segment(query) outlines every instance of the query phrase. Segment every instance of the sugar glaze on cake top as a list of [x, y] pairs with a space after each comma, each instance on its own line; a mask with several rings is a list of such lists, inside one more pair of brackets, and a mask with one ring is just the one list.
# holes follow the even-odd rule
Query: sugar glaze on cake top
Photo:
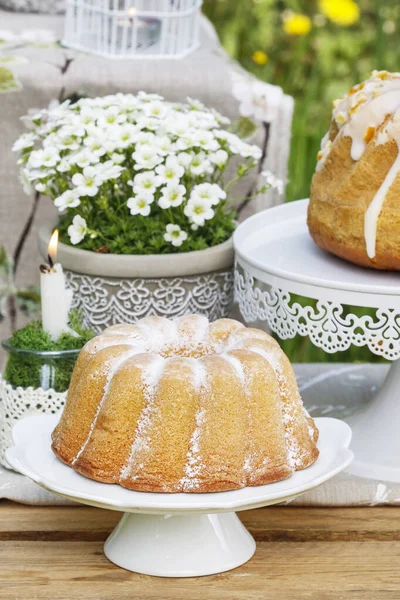
[[321, 149], [318, 155], [317, 171], [323, 170], [335, 142], [341, 136], [351, 137], [351, 157], [354, 161], [358, 161], [362, 158], [369, 142], [379, 146], [394, 140], [398, 149], [397, 159], [395, 160], [365, 213], [364, 220], [364, 235], [367, 255], [371, 259], [375, 258], [378, 221], [385, 199], [390, 188], [393, 184], [400, 171], [400, 73], [390, 73], [386, 71], [374, 71], [369, 79], [353, 87], [346, 96], [335, 101], [332, 114], [333, 126], [322, 140]]

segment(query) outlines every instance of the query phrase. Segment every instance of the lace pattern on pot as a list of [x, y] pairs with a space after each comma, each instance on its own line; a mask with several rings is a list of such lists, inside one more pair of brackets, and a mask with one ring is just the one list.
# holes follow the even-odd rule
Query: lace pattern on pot
[[109, 326], [123, 322], [132, 323], [147, 316], [157, 315], [172, 318], [181, 316], [188, 313], [197, 313], [207, 316], [211, 321], [228, 316], [233, 301], [234, 273], [230, 270], [191, 277], [181, 277], [160, 279], [156, 278], [116, 279], [78, 274], [70, 271], [66, 271], [67, 281], [74, 294], [73, 306], [82, 310], [84, 325], [98, 332]]
[[342, 304], [330, 301], [313, 301], [312, 305], [304, 306], [293, 300], [287, 291], [269, 286], [264, 290], [256, 279], [237, 265], [235, 276], [235, 299], [245, 320], [251, 322], [262, 319], [282, 339], [294, 338], [298, 334], [302, 336], [309, 336], [313, 344], [329, 353], [347, 350], [352, 344], [359, 347], [367, 346], [371, 352], [389, 360], [395, 360], [400, 358], [400, 307], [377, 309], [374, 316], [368, 315], [360, 316], [348, 312]]
[[39, 414], [54, 414], [60, 411], [64, 407], [67, 392], [56, 392], [51, 389], [46, 391], [41, 388], [35, 389], [31, 387], [25, 389], [20, 387], [14, 388], [0, 376], [0, 463], [5, 467], [10, 468], [5, 458], [5, 450], [12, 445], [12, 429], [17, 421], [28, 416]]

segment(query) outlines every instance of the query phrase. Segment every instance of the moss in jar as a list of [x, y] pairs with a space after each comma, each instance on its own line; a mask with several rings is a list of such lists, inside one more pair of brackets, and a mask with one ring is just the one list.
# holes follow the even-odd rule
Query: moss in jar
[[[60, 358], [37, 356], [30, 354], [21, 353], [17, 351], [10, 351], [3, 375], [4, 379], [13, 387], [53, 389], [57, 392], [63, 392], [68, 389], [73, 369], [77, 358], [77, 354]], [[10, 344], [17, 349], [43, 352], [48, 351], [54, 352], [72, 350], [80, 350], [94, 335], [94, 331], [82, 327], [82, 320], [79, 312], [73, 309], [70, 314], [70, 326], [79, 336], [75, 336], [64, 332], [56, 341], [52, 341], [50, 335], [43, 330], [41, 321], [33, 321], [23, 328], [15, 332], [10, 339]]]

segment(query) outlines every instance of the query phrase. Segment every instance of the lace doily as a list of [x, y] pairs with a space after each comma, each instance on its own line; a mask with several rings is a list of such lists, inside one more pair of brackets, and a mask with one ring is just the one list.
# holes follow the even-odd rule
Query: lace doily
[[333, 301], [311, 300], [304, 306], [294, 300], [287, 291], [262, 284], [237, 264], [235, 276], [235, 299], [245, 320], [250, 323], [261, 319], [282, 339], [294, 338], [298, 334], [302, 336], [308, 336], [314, 345], [329, 353], [347, 350], [353, 345], [360, 347], [367, 346], [371, 352], [389, 360], [400, 359], [400, 307], [376, 309], [374, 316], [368, 315], [358, 316], [341, 304]]
[[192, 277], [156, 279], [117, 279], [78, 274], [70, 271], [66, 271], [68, 283], [74, 294], [73, 307], [81, 309], [85, 326], [90, 327], [99, 332], [109, 326], [123, 322], [133, 323], [142, 318], [155, 315], [171, 318], [182, 316], [188, 313], [197, 313], [207, 316], [210, 321], [229, 316], [233, 298], [234, 281], [233, 270]]
[[12, 428], [17, 421], [25, 417], [36, 414], [54, 414], [60, 411], [63, 407], [65, 403], [67, 392], [56, 392], [51, 389], [46, 391], [41, 388], [35, 389], [31, 387], [25, 389], [20, 387], [14, 388], [9, 384], [0, 376], [0, 463], [5, 467], [10, 468], [5, 458], [5, 450], [12, 445]]

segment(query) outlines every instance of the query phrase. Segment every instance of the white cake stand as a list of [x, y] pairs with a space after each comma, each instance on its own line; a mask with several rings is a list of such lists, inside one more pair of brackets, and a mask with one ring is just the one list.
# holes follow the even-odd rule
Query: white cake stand
[[199, 494], [165, 494], [134, 492], [115, 485], [102, 484], [83, 477], [57, 459], [50, 447], [50, 435], [60, 416], [41, 415], [25, 419], [17, 423], [13, 431], [15, 445], [7, 450], [6, 457], [12, 467], [46, 489], [69, 499], [98, 507], [126, 512], [105, 544], [105, 555], [114, 563], [128, 570], [151, 575], [173, 577], [184, 577], [214, 574], [232, 569], [248, 561], [255, 552], [255, 541], [242, 524], [234, 511], [255, 508], [289, 500], [320, 485], [344, 469], [351, 462], [353, 455], [349, 448], [351, 437], [351, 431], [348, 425], [336, 419], [324, 418], [315, 420], [320, 432], [319, 448], [320, 456], [314, 465], [303, 471], [296, 473], [288, 480], [268, 485], [221, 493]]
[[[320, 250], [311, 239], [306, 224], [308, 199], [269, 209], [252, 217], [239, 226], [234, 237], [237, 261], [235, 289], [236, 299], [246, 321], [263, 320], [282, 339], [292, 338], [297, 334], [308, 336], [315, 345], [330, 353], [346, 350], [352, 345], [367, 346], [374, 353], [394, 362], [383, 386], [372, 403], [362, 412], [348, 419], [353, 431], [352, 448], [356, 457], [347, 472], [369, 478], [395, 482], [400, 481], [400, 273], [374, 271], [353, 265]], [[354, 306], [375, 309], [375, 315], [358, 317], [345, 306]], [[311, 300], [301, 304], [290, 295], [299, 295]]]

